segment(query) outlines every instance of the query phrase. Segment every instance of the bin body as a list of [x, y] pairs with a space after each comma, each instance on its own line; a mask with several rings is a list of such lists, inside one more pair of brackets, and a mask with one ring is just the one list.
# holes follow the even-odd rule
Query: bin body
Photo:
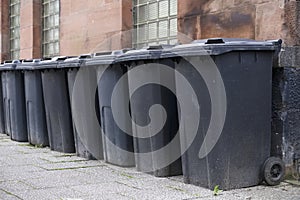
[[67, 72], [69, 92], [71, 103], [71, 111], [73, 120], [74, 140], [75, 140], [76, 154], [81, 157], [89, 159], [103, 159], [103, 155], [102, 138], [101, 130], [99, 122], [99, 106], [97, 88], [97, 75], [95, 69], [91, 68], [87, 68], [83, 65], [85, 61], [78, 59], [70, 61], [66, 60], [65, 63], [60, 67], [67, 68], [68, 72]]
[[[198, 131], [193, 141], [190, 146], [182, 142], [182, 149], [188, 149], [182, 156], [183, 173], [185, 182], [213, 189], [216, 185], [225, 190], [246, 187], [257, 185], [262, 181], [261, 169], [266, 159], [270, 157], [271, 127], [271, 102], [272, 80], [272, 65], [273, 57], [276, 47], [273, 43], [253, 42], [249, 42], [241, 41], [236, 43], [228, 42], [217, 44], [194, 43], [192, 46], [183, 48], [178, 47], [177, 51], [179, 60], [176, 64], [175, 69], [189, 81], [197, 97], [199, 104], [191, 104], [194, 110], [200, 110], [200, 119], [192, 119], [190, 115], [182, 116], [182, 127], [186, 127], [191, 123], [199, 123]], [[222, 123], [215, 123], [224, 115], [224, 125], [220, 133], [219, 137], [214, 137], [209, 141], [204, 142], [208, 134], [215, 134], [208, 131], [218, 126], [222, 126]], [[176, 90], [177, 96], [183, 96], [192, 95], [181, 86], [182, 83], [176, 75]], [[180, 129], [182, 137], [181, 141], [185, 141], [191, 133], [186, 131], [182, 128]], [[204, 157], [200, 156], [200, 149], [204, 146], [207, 150], [212, 143], [215, 144], [212, 149], [206, 151]], [[223, 82], [224, 88], [219, 87], [221, 82]], [[224, 110], [223, 106], [227, 107], [223, 113], [219, 110]], [[219, 72], [221, 79], [217, 78]], [[214, 113], [217, 118], [212, 118]], [[223, 92], [225, 92], [225, 99]], [[211, 126], [213, 123], [215, 127]]]
[[[103, 55], [99, 56], [95, 56], [93, 59], [86, 63], [88, 67], [94, 67], [97, 71], [98, 88], [99, 102], [99, 106], [101, 123], [103, 146], [104, 161], [115, 165], [127, 167], [135, 165], [133, 150], [133, 140], [131, 135], [125, 132], [117, 125], [113, 116], [112, 111], [111, 103], [112, 93], [116, 84], [121, 77], [127, 72], [126, 68], [122, 67], [118, 64], [113, 64], [114, 59], [114, 55]], [[125, 103], [128, 98], [128, 83], [122, 86], [123, 88], [121, 92], [116, 95], [118, 99], [117, 102], [121, 109], [129, 105]], [[118, 115], [125, 115], [123, 110], [118, 111]], [[131, 124], [126, 124], [127, 128], [131, 129]], [[126, 120], [123, 116], [119, 118]]]
[[44, 101], [43, 92], [42, 86], [41, 71], [34, 68], [40, 63], [38, 60], [23, 62], [22, 65], [18, 68], [24, 72], [25, 97], [26, 107], [27, 125], [28, 137], [29, 143], [33, 145], [44, 146], [49, 146], [49, 141], [46, 122], [46, 118]]
[[[127, 58], [126, 55], [122, 59], [128, 59], [129, 63], [128, 73], [130, 100], [131, 114], [133, 121], [132, 129], [134, 137], [134, 147], [136, 164], [137, 170], [150, 173], [156, 176], [161, 177], [178, 175], [182, 174], [181, 159], [179, 154], [177, 159], [169, 161], [169, 158], [176, 154], [173, 150], [180, 150], [180, 141], [176, 139], [176, 137], [178, 130], [178, 120], [177, 103], [175, 93], [175, 76], [174, 69], [175, 65], [173, 61], [169, 59], [159, 59], [159, 55], [164, 47], [163, 46], [159, 46], [152, 49], [150, 47], [146, 50], [127, 52]], [[158, 105], [162, 106], [154, 113], [154, 118], [163, 119], [165, 114], [166, 120], [160, 131], [153, 133], [150, 126], [143, 137], [137, 127], [138, 126], [148, 126], [151, 122], [149, 115], [150, 108], [154, 105]], [[147, 77], [151, 77], [150, 80], [157, 80], [156, 83], [145, 84], [134, 91], [136, 82], [148, 79]], [[162, 70], [163, 66], [169, 68], [170, 72], [166, 77]], [[161, 84], [163, 79], [167, 79], [169, 88]], [[163, 153], [158, 154], [152, 153], [161, 149], [165, 149]], [[172, 142], [173, 141], [173, 148], [166, 148], [167, 145]], [[136, 69], [140, 72], [137, 74], [130, 72]], [[142, 70], [138, 68], [145, 66]]]
[[2, 71], [1, 75], [2, 87], [2, 93], [3, 105], [4, 123], [4, 128], [5, 132], [9, 137], [11, 133], [9, 122], [10, 124], [9, 111], [9, 107], [7, 93], [7, 71]]
[[[3, 84], [2, 77], [2, 73], [4, 73], [0, 68], [0, 80], [1, 78], [0, 83], [0, 102], [1, 100], [0, 105], [0, 134], [5, 134], [7, 133], [5, 129], [5, 120], [4, 103]], [[1, 69], [1, 65], [0, 67]]]
[[19, 61], [14, 61], [3, 65], [7, 68], [5, 80], [6, 96], [7, 97], [6, 101], [5, 112], [6, 116], [5, 118], [7, 122], [7, 128], [10, 135], [11, 139], [20, 142], [27, 142], [28, 138], [26, 120], [25, 94], [24, 89], [24, 79], [22, 71], [15, 69]]
[[73, 133], [71, 113], [67, 81], [67, 75], [66, 70], [62, 69], [57, 69], [57, 63], [59, 62], [54, 60], [44, 63], [41, 62], [40, 66], [42, 78], [43, 92], [45, 107], [47, 128], [49, 137], [49, 142], [51, 150], [67, 153], [74, 153], [75, 151], [74, 137]]

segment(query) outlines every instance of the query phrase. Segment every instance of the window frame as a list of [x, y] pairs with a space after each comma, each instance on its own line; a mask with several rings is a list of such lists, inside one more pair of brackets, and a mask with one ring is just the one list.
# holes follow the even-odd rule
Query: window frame
[[43, 58], [44, 57], [51, 57], [58, 56], [60, 53], [60, 35], [59, 37], [60, 31], [60, 1], [58, 0], [42, 0], [42, 48], [41, 46]]

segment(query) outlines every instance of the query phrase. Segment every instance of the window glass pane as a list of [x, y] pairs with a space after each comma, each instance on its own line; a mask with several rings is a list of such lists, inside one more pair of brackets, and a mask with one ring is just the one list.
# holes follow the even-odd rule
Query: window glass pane
[[52, 0], [49, 5], [49, 13], [55, 13], [54, 3]]
[[15, 39], [14, 41], [14, 45], [15, 49], [19, 49], [20, 46], [19, 39]]
[[157, 37], [157, 23], [156, 22], [154, 23], [150, 23], [149, 26], [149, 39], [156, 39]]
[[50, 9], [49, 8], [49, 4], [45, 4], [43, 5], [44, 7], [44, 14], [49, 13]]
[[44, 44], [43, 47], [43, 51], [44, 57], [50, 56], [49, 51], [49, 45], [48, 44]]
[[179, 41], [177, 39], [173, 39], [169, 41], [169, 44], [174, 45]]
[[48, 24], [49, 22], [48, 27], [52, 28], [54, 25], [54, 16], [52, 15], [48, 17]]
[[136, 20], [140, 23], [146, 21], [148, 17], [148, 6], [146, 5], [144, 6], [140, 6], [138, 10], [138, 20]]
[[49, 32], [49, 38], [48, 38], [50, 42], [53, 41], [53, 37], [54, 33], [53, 35], [54, 30], [52, 29], [50, 29]]
[[55, 13], [58, 13], [59, 11], [59, 1], [55, 1], [54, 4], [54, 9]]
[[142, 25], [138, 27], [138, 42], [146, 41], [147, 37], [147, 31], [148, 33], [147, 26], [148, 25]]
[[59, 52], [59, 44], [60, 43], [56, 42], [54, 44], [54, 50], [55, 52]]
[[144, 4], [148, 2], [148, 0], [139, 0], [139, 2], [138, 0], [139, 4]]
[[167, 37], [168, 35], [168, 21], [160, 21], [159, 24], [159, 38]]
[[170, 22], [170, 36], [177, 36], [177, 19], [175, 18], [176, 19], [171, 19]]
[[140, 49], [146, 46], [148, 46], [147, 43], [141, 43], [143, 44], [138, 44], [136, 45], [138, 50], [139, 49]]
[[20, 20], [19, 16], [15, 16], [11, 18], [11, 27], [14, 27], [19, 26], [19, 20]]
[[9, 3], [14, 4], [18, 3], [18, 0], [10, 0], [12, 1]]
[[167, 17], [168, 15], [168, 1], [160, 1], [159, 4], [159, 16], [160, 18]]
[[49, 48], [49, 52], [50, 56], [52, 54], [54, 54], [54, 44], [53, 43], [49, 43], [48, 48]]
[[57, 13], [54, 17], [54, 26], [59, 26], [59, 15]]
[[54, 29], [54, 34], [53, 39], [55, 40], [59, 40], [59, 30], [58, 29]]
[[170, 0], [170, 15], [172, 16], [173, 15], [177, 15], [177, 0]]
[[158, 4], [156, 3], [152, 3], [150, 4], [149, 5], [149, 20], [156, 19], [158, 18]]
[[159, 44], [168, 44], [168, 41], [166, 40], [163, 40], [159, 41]]
[[47, 30], [43, 32], [43, 36], [44, 42], [43, 40], [44, 44], [46, 42], [50, 42], [49, 39], [50, 38], [49, 33], [51, 31]]
[[157, 42], [152, 42], [148, 44], [149, 46], [152, 45], [157, 45], [159, 43]]

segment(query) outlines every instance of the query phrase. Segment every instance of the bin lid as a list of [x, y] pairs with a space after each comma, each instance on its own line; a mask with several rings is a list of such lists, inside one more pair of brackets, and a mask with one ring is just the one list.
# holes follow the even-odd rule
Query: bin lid
[[86, 61], [86, 66], [104, 65], [107, 65], [115, 63], [117, 60], [115, 59], [123, 55], [127, 52], [133, 49], [129, 49], [125, 48], [127, 49], [116, 50], [114, 51], [100, 52], [94, 53], [92, 59]]
[[6, 60], [8, 61], [3, 61], [5, 62], [1, 65], [0, 70], [1, 71], [15, 70], [18, 65], [23, 61], [21, 60]]
[[39, 64], [40, 63], [42, 59], [25, 59], [24, 61], [23, 59], [21, 63], [17, 65], [16, 69], [19, 70], [32, 70], [36, 69]]
[[69, 58], [73, 58], [76, 56], [56, 56], [58, 57], [54, 57], [50, 59], [44, 59], [39, 62], [39, 64], [38, 66], [37, 64], [35, 69], [50, 69], [57, 68], [59, 63], [63, 62], [67, 59]]
[[92, 55], [90, 54], [83, 54], [77, 57], [71, 57], [64, 60], [63, 62], [59, 62], [58, 64], [58, 68], [70, 68], [79, 67], [83, 65], [86, 61], [92, 58]]
[[196, 40], [189, 44], [185, 44], [176, 46], [171, 49], [164, 50], [162, 54], [162, 58], [172, 57], [185, 56], [210, 55], [218, 55], [234, 51], [278, 51], [281, 47], [282, 40], [257, 41], [249, 39], [229, 38], [210, 38], [208, 39]]
[[158, 44], [156, 45], [151, 45], [138, 50], [131, 50], [120, 56], [117, 60], [120, 61], [126, 61], [143, 60], [154, 59], [158, 59], [160, 58], [163, 51], [172, 49], [175, 45], [168, 45], [162, 44]]

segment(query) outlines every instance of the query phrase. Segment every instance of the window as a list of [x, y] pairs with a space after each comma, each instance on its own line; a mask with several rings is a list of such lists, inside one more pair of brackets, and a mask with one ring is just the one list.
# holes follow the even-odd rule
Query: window
[[42, 16], [43, 23], [43, 27], [42, 46], [43, 56], [46, 57], [51, 57], [59, 55], [59, 9], [60, 11], [59, 4], [59, 0], [44, 0], [42, 1], [43, 5], [43, 18]]
[[10, 56], [11, 60], [15, 59], [19, 59], [20, 53], [20, 0], [10, 0], [9, 10], [10, 14]]
[[145, 46], [156, 44], [175, 44], [177, 41], [177, 0], [134, 0], [134, 27], [133, 46], [136, 48], [141, 48]]

